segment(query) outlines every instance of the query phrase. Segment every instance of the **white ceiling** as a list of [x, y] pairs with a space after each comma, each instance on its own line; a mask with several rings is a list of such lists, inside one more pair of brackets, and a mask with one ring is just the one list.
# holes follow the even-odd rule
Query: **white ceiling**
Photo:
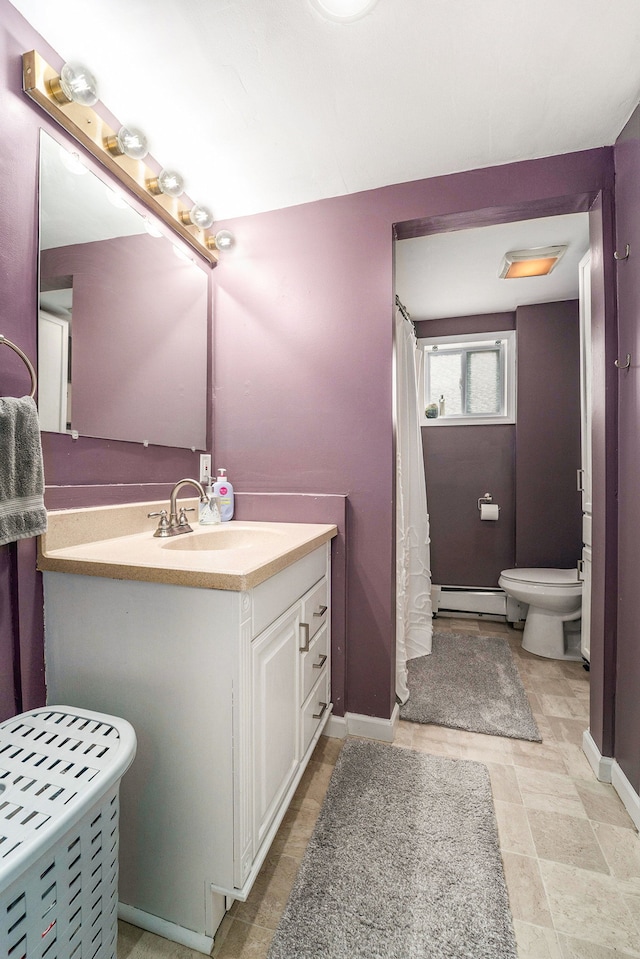
[[258, 212], [440, 174], [612, 144], [640, 97], [640, 1], [624, 0], [380, 0], [368, 17], [345, 25], [323, 19], [308, 0], [62, 0], [12, 0], [14, 4], [65, 60], [80, 59], [97, 74], [102, 102], [123, 122], [138, 124], [149, 134], [154, 158], [183, 172], [191, 198], [210, 205], [219, 219]]
[[[511, 312], [518, 306], [578, 298], [578, 263], [589, 247], [588, 213], [582, 213], [516, 222], [396, 241], [396, 291], [415, 321], [421, 320], [497, 312]], [[498, 278], [504, 254], [513, 250], [537, 248], [568, 243], [568, 249], [551, 274], [541, 277], [508, 280]]]

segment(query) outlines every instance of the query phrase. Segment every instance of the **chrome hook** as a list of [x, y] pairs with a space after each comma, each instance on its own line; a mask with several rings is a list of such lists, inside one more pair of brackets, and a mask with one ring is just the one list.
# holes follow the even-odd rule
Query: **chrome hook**
[[630, 245], [627, 243], [625, 246], [625, 250], [624, 254], [621, 254], [614, 250], [614, 258], [619, 261], [625, 260], [629, 257], [630, 253]]
[[615, 367], [622, 370], [626, 370], [630, 368], [631, 360], [631, 354], [627, 353], [625, 359], [625, 363], [621, 363], [617, 358], [615, 361]]

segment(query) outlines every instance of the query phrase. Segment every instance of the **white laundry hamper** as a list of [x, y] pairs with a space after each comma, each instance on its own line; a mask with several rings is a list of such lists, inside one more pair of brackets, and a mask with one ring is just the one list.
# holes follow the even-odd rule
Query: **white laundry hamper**
[[133, 761], [136, 747], [135, 731], [125, 720], [73, 707], [51, 706], [28, 711], [0, 724], [0, 959], [116, 959], [117, 940], [119, 779]]

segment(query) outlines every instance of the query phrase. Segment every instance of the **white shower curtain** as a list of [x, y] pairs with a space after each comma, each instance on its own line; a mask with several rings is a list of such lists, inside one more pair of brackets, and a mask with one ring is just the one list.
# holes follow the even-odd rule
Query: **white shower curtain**
[[407, 660], [429, 654], [432, 647], [432, 615], [429, 528], [424, 467], [418, 405], [419, 400], [418, 387], [420, 380], [416, 367], [420, 359], [413, 325], [397, 309], [396, 316], [396, 364], [395, 387], [396, 428], [396, 694], [402, 705], [410, 698], [407, 683]]

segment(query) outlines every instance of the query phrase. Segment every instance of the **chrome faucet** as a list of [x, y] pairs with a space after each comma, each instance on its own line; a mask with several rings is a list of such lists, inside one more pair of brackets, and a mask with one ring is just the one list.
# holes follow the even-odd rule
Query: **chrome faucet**
[[170, 510], [168, 518], [166, 509], [148, 514], [149, 518], [159, 516], [160, 520], [154, 535], [156, 537], [167, 537], [193, 531], [186, 518], [186, 513], [193, 510], [193, 507], [189, 508], [181, 507], [178, 515], [177, 496], [182, 488], [188, 485], [195, 487], [198, 491], [201, 502], [207, 503], [207, 496], [203, 487], [198, 481], [190, 478], [186, 478], [177, 482], [170, 493]]

